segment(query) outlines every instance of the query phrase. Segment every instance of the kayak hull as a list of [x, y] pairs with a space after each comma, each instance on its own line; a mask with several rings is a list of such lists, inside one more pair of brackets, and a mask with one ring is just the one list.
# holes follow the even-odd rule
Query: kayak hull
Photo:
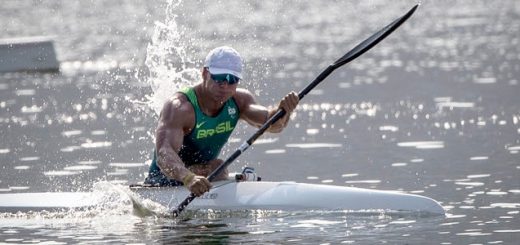
[[[213, 188], [202, 196], [195, 199], [187, 208], [193, 210], [202, 209], [225, 210], [334, 210], [361, 211], [390, 211], [421, 212], [441, 215], [445, 214], [443, 207], [435, 200], [423, 196], [392, 191], [386, 191], [339, 186], [288, 182], [270, 182], [266, 181], [252, 182], [221, 181], [213, 183]], [[43, 210], [83, 209], [106, 204], [108, 198], [99, 192], [44, 192], [40, 193], [18, 193], [0, 194], [0, 212], [38, 211]], [[121, 193], [132, 195], [131, 199], [150, 200], [172, 210], [190, 194], [185, 187], [153, 187], [138, 185], [133, 185]]]

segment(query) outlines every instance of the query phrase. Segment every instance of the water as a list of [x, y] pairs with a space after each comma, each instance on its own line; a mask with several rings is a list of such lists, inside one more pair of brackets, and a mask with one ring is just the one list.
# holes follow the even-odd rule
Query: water
[[[128, 201], [117, 199], [111, 206], [89, 211], [46, 213], [3, 213], [0, 223], [0, 240], [7, 243], [84, 243], [103, 242], [126, 243], [184, 242], [244, 243], [249, 242], [272, 243], [455, 244], [512, 244], [520, 238], [520, 126], [519, 95], [520, 55], [520, 3], [513, 1], [475, 1], [425, 1], [411, 19], [373, 50], [335, 72], [302, 101], [289, 127], [281, 135], [267, 134], [231, 166], [231, 171], [240, 171], [245, 165], [255, 167], [264, 180], [281, 180], [406, 191], [431, 197], [442, 203], [449, 214], [445, 217], [379, 214], [364, 215], [346, 212], [269, 212], [258, 210], [234, 213], [206, 211], [188, 213], [181, 221], [158, 216], [138, 216]], [[253, 91], [261, 104], [273, 104], [291, 90], [299, 91], [323, 69], [359, 42], [412, 7], [413, 1], [386, 2], [382, 1], [347, 2], [273, 1], [202, 3], [196, 1], [149, 3], [137, 1], [40, 2], [7, 0], [0, 8], [0, 38], [37, 35], [54, 35], [62, 70], [61, 74], [15, 73], [0, 74], [0, 163], [0, 191], [4, 193], [52, 191], [91, 191], [97, 183], [109, 183], [116, 186], [143, 181], [152, 148], [158, 108], [170, 90], [196, 79], [201, 60], [212, 47], [225, 44], [235, 47], [246, 59], [246, 80], [240, 85]], [[255, 131], [242, 124], [225, 150], [224, 157]]]

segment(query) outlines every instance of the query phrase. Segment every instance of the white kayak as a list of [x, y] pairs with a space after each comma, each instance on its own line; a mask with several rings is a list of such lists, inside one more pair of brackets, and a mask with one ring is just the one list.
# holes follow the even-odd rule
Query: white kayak
[[[385, 191], [328, 185], [298, 183], [292, 182], [273, 182], [261, 181], [259, 182], [227, 182], [215, 183], [211, 191], [196, 199], [188, 205], [187, 209], [241, 210], [245, 209], [282, 210], [340, 210], [363, 211], [379, 210], [392, 211], [423, 212], [435, 214], [444, 214], [445, 212], [441, 205], [433, 199], [422, 196], [391, 191]], [[151, 187], [132, 187], [131, 189], [140, 196], [173, 208], [177, 206], [189, 193], [185, 188]]]
[[[238, 182], [230, 180], [226, 181], [214, 182], [211, 190], [202, 196], [195, 199], [186, 209], [191, 210], [203, 209], [222, 210], [327, 210], [415, 212], [445, 215], [443, 207], [435, 200], [423, 196], [392, 191], [385, 191], [341, 186], [287, 182], [252, 181]], [[100, 193], [86, 192], [47, 192], [43, 193], [22, 193], [0, 194], [0, 212], [8, 212], [86, 208], [96, 206], [104, 197]], [[189, 195], [185, 187], [153, 187], [138, 185], [132, 185], [129, 190], [143, 200], [150, 200], [172, 210]]]

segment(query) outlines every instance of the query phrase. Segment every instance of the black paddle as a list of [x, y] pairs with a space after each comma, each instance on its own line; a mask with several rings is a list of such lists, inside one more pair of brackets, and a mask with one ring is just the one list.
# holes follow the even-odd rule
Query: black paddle
[[[306, 95], [336, 69], [348, 63], [361, 55], [373, 47], [385, 38], [396, 29], [410, 17], [418, 7], [418, 5], [416, 5], [404, 15], [391, 23], [359, 44], [353, 49], [328, 67], [322, 72], [308, 85], [298, 94], [300, 100]], [[245, 142], [227, 159], [206, 178], [211, 182], [225, 168], [229, 165], [260, 137], [271, 125], [284, 116], [286, 112], [282, 109], [280, 109], [266, 122], [260, 127], [260, 129]], [[191, 193], [183, 202], [181, 202], [173, 212], [174, 217], [177, 217], [185, 208], [190, 203], [196, 198], [195, 194]]]

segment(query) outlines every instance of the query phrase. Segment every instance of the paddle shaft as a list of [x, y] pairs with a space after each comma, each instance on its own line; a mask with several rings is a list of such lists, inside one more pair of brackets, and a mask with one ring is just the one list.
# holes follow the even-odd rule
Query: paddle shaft
[[[370, 37], [359, 44], [354, 48], [324, 70], [308, 85], [301, 91], [299, 92], [298, 96], [301, 101], [308, 93], [324, 80], [336, 69], [348, 63], [363, 54], [385, 38], [396, 29], [410, 17], [419, 5], [416, 5], [404, 15], [398, 19], [397, 19]], [[272, 125], [286, 114], [285, 110], [280, 109], [264, 123], [255, 134], [254, 134], [246, 141], [230, 156], [206, 178], [211, 181], [217, 176], [247, 149]], [[180, 203], [176, 209], [172, 211], [174, 217], [177, 217], [185, 208], [190, 203], [196, 198], [195, 194], [191, 193], [184, 201]]]

